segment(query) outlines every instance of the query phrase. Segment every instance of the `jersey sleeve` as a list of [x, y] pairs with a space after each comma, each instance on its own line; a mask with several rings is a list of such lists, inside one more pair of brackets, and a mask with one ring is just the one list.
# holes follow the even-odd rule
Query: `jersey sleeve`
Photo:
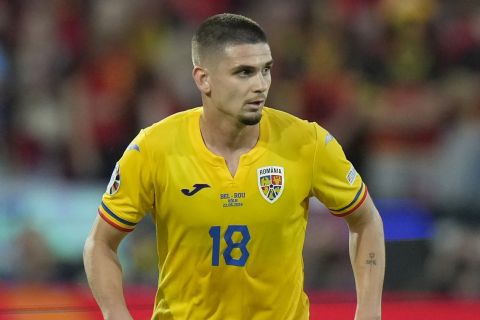
[[121, 158], [117, 163], [113, 171], [110, 181], [104, 194], [98, 210], [99, 215], [109, 224], [122, 231], [129, 232], [133, 230], [137, 224], [153, 206], [154, 198], [154, 189], [152, 184], [149, 161], [148, 157], [144, 131], [142, 130], [127, 148]]
[[348, 161], [341, 146], [333, 136], [325, 130], [316, 124], [314, 124], [317, 138], [313, 172], [312, 192], [330, 211], [333, 214], [337, 216], [345, 216], [355, 211], [364, 201], [368, 193], [366, 186], [352, 164]]

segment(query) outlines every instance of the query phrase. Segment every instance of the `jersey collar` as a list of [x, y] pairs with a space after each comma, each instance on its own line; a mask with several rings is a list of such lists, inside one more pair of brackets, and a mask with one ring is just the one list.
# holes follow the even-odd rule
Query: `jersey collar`
[[[206, 146], [201, 135], [200, 126], [200, 117], [203, 112], [203, 107], [197, 107], [194, 111], [189, 123], [189, 129], [192, 143], [197, 155], [201, 157], [215, 166], [221, 167], [225, 167], [225, 159], [209, 150]], [[264, 107], [262, 114], [262, 118], [260, 122], [260, 133], [259, 138], [255, 146], [249, 151], [240, 157], [239, 167], [244, 165], [248, 165], [252, 163], [256, 160], [266, 151], [267, 147], [269, 132], [269, 127], [268, 108]]]

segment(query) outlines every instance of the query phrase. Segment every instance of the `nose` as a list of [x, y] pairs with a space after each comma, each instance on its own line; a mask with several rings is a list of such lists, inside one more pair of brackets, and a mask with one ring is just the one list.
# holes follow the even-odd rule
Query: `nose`
[[259, 72], [255, 78], [254, 89], [255, 92], [263, 92], [267, 91], [270, 85], [271, 80], [270, 75], [265, 75], [260, 72]]

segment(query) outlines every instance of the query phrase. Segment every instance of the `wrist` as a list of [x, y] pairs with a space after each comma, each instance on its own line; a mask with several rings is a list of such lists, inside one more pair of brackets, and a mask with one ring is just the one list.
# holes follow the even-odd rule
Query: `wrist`
[[130, 314], [126, 308], [123, 310], [118, 310], [111, 312], [104, 312], [104, 320], [133, 320], [132, 316]]
[[376, 311], [368, 310], [363, 311], [359, 309], [358, 308], [355, 316], [355, 320], [381, 320], [381, 311]]

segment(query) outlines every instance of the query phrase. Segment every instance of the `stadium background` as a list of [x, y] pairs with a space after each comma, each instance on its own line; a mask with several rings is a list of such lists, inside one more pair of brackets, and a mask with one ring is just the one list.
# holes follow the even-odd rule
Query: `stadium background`
[[[387, 272], [385, 282], [385, 319], [474, 319], [480, 312], [480, 4], [476, 1], [386, 0], [289, 1], [285, 0], [112, 0], [92, 1], [70, 0], [0, 1], [0, 319], [100, 319], [98, 311], [88, 291], [81, 261], [82, 247], [113, 166], [136, 132], [172, 113], [201, 103], [191, 78], [190, 39], [197, 24], [211, 14], [230, 11], [250, 16], [262, 25], [269, 37], [275, 63], [268, 104], [322, 124], [342, 143], [347, 154], [366, 181], [384, 219], [387, 239]], [[312, 299], [312, 319], [351, 319], [354, 309], [353, 280], [348, 259], [346, 226], [341, 220], [330, 216], [318, 202], [312, 202], [305, 249], [306, 288]], [[151, 309], [156, 274], [152, 225], [145, 220], [121, 247], [129, 305], [139, 319], [147, 319]]]

